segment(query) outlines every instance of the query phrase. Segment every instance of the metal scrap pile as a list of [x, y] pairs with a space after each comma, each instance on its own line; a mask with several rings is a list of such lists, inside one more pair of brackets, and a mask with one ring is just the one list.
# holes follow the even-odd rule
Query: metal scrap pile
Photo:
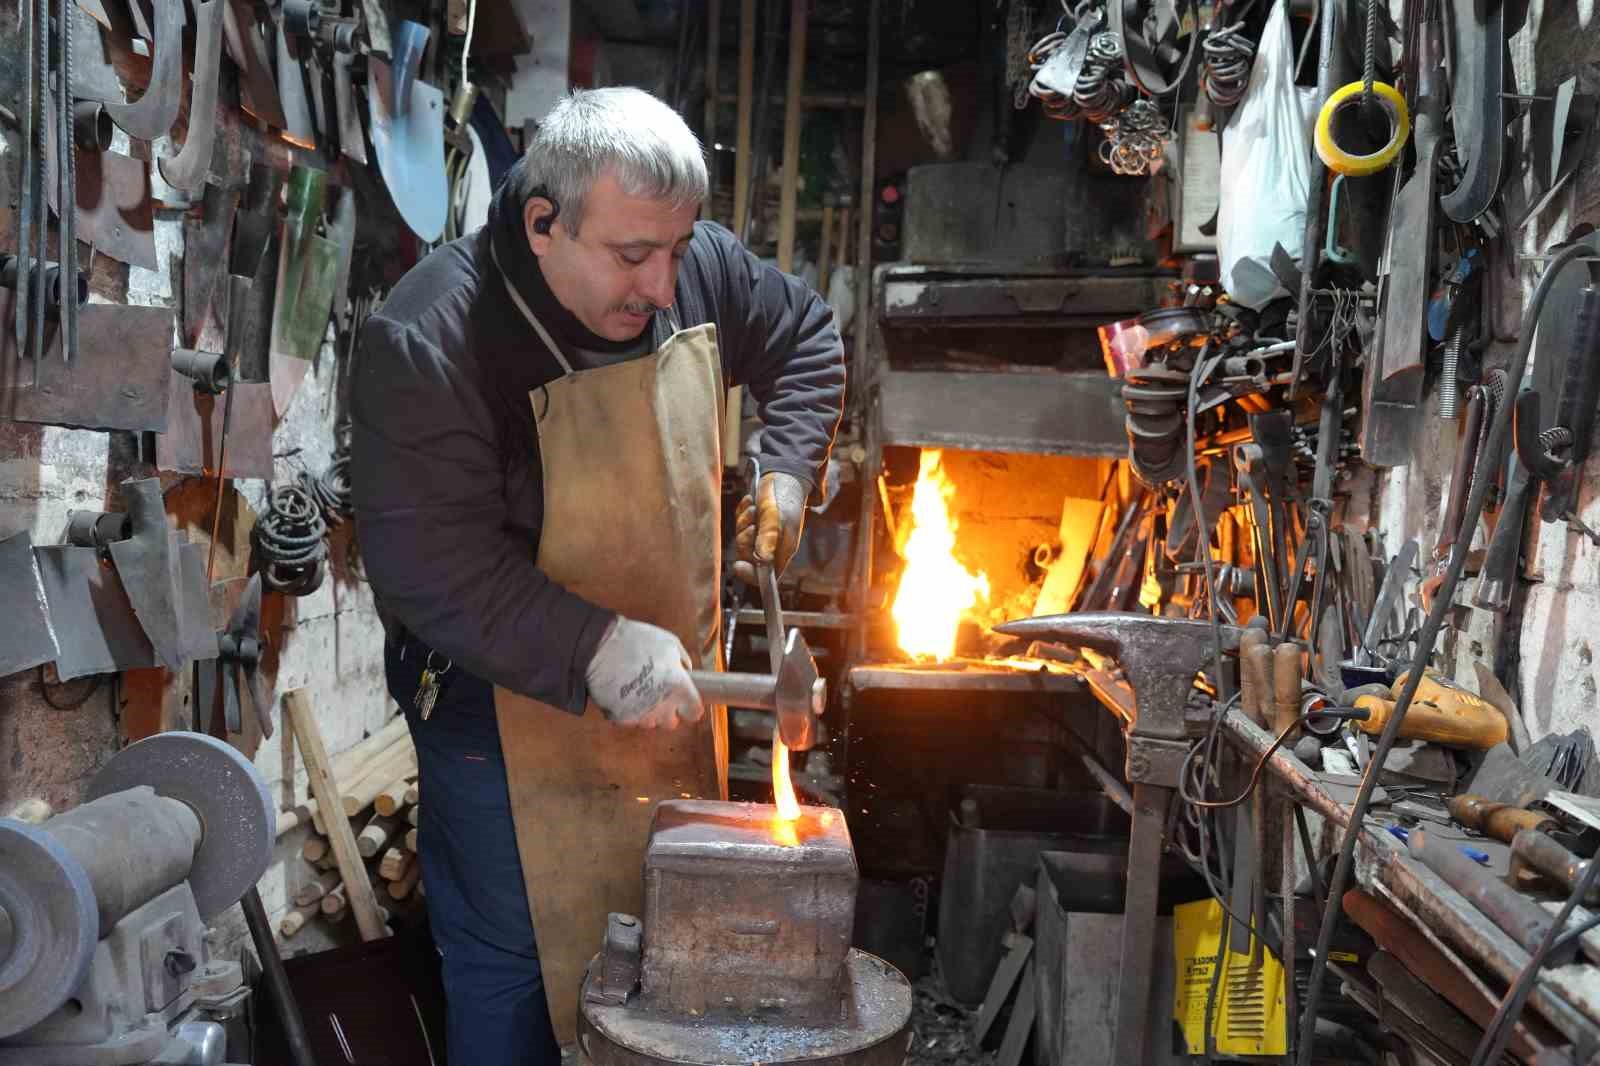
[[913, 1038], [907, 1050], [905, 1066], [983, 1066], [994, 1061], [995, 1054], [975, 1045], [972, 1036], [977, 1011], [965, 1008], [950, 999], [937, 977], [929, 976], [915, 982], [912, 1021]]

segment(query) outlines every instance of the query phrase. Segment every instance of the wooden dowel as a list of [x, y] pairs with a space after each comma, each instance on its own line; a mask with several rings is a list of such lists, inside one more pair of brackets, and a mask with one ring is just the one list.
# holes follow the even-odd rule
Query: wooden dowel
[[401, 880], [392, 882], [388, 886], [388, 895], [396, 901], [405, 899], [410, 895], [420, 880], [421, 876], [421, 868], [419, 863], [412, 863]]
[[417, 761], [415, 751], [408, 740], [402, 748], [354, 785], [342, 789], [342, 803], [345, 814], [350, 816], [372, 805], [377, 795], [399, 779], [417, 773]]
[[381, 878], [388, 881], [401, 880], [414, 861], [416, 855], [411, 851], [395, 845], [387, 849], [380, 861], [378, 871]]
[[414, 806], [419, 802], [420, 796], [420, 781], [412, 782], [407, 788], [404, 799], [404, 803], [409, 806]]
[[374, 797], [373, 806], [376, 813], [386, 816], [392, 816], [405, 805], [405, 796], [410, 783], [406, 779], [402, 778], [393, 782]]
[[414, 828], [407, 831], [404, 842], [407, 849], [413, 852], [418, 852], [418, 830]]
[[348, 905], [348, 889], [346, 884], [342, 881], [319, 900], [319, 908], [323, 914], [331, 916], [345, 909]]
[[320, 901], [314, 901], [306, 905], [296, 906], [284, 915], [279, 924], [279, 933], [282, 938], [287, 939], [296, 935], [312, 917], [320, 912]]
[[420, 825], [420, 803], [406, 809], [404, 816], [406, 822], [413, 826]]
[[308, 862], [315, 863], [328, 853], [329, 845], [325, 837], [314, 835], [307, 838], [301, 849], [302, 857]]
[[357, 848], [363, 858], [371, 858], [380, 854], [386, 849], [402, 823], [392, 816], [375, 815], [357, 836]]
[[801, 99], [804, 83], [807, 30], [808, 0], [791, 0], [787, 92], [785, 106], [783, 156], [777, 261], [778, 269], [788, 274], [793, 270], [802, 114]]
[[327, 817], [330, 841], [341, 874], [344, 880], [362, 939], [368, 941], [385, 937], [385, 929], [345, 812], [340, 804], [338, 783], [331, 774], [331, 764], [307, 694], [302, 688], [285, 694], [283, 704], [308, 772], [312, 792]]
[[336, 870], [329, 870], [321, 873], [311, 882], [304, 886], [295, 894], [294, 903], [298, 906], [304, 906], [319, 901], [340, 884], [341, 878]]

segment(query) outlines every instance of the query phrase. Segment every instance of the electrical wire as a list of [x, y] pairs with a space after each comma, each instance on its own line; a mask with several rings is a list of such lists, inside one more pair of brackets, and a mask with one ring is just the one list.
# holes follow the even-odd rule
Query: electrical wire
[[1565, 929], [1569, 917], [1580, 901], [1586, 897], [1600, 870], [1600, 862], [1591, 861], [1553, 921], [1526, 965], [1509, 988], [1486, 1029], [1470, 1062], [1470, 1066], [1482, 1066], [1500, 1060], [1511, 1035], [1511, 1021], [1520, 1015], [1539, 971], [1546, 963], [1555, 949], [1600, 922], [1600, 917], [1593, 918], [1572, 930]]
[[[1297, 1066], [1311, 1066], [1317, 1011], [1326, 977], [1328, 952], [1341, 915], [1342, 895], [1350, 875], [1356, 846], [1378, 779], [1378, 768], [1384, 766], [1417, 691], [1447, 612], [1453, 607], [1455, 591], [1465, 566], [1470, 540], [1458, 539], [1418, 639], [1416, 650], [1397, 702], [1365, 770], [1342, 837], [1338, 859], [1330, 882], [1314, 955], [1306, 1002], [1301, 1014]], [[1555, 252], [1527, 304], [1518, 348], [1506, 369], [1507, 381], [1521, 381], [1527, 366], [1536, 322], [1558, 275], [1570, 263], [1589, 253], [1586, 246], [1578, 243]], [[1486, 450], [1479, 450], [1482, 458], [1502, 455], [1514, 405], [1505, 403], [1497, 413]], [[1475, 529], [1481, 516], [1490, 478], [1476, 478], [1470, 489], [1461, 529]]]

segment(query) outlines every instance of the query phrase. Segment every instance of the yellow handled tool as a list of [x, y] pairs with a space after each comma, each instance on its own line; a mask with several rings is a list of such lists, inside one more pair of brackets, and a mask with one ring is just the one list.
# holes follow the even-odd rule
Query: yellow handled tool
[[[1426, 740], [1457, 747], [1486, 750], [1506, 741], [1508, 734], [1507, 720], [1493, 705], [1432, 671], [1426, 671], [1399, 731], [1400, 738]], [[1381, 734], [1393, 712], [1407, 677], [1402, 673], [1391, 687], [1389, 696], [1365, 695], [1357, 697], [1355, 706], [1368, 712], [1367, 720], [1357, 722], [1358, 728], [1370, 734]]]

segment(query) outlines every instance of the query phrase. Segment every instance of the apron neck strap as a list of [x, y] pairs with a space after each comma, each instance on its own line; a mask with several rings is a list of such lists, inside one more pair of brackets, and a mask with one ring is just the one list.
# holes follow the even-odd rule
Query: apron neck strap
[[[511, 300], [548, 348], [565, 375], [574, 373], [572, 366], [548, 331], [538, 319], [501, 265], [495, 243], [492, 238], [489, 242], [491, 257]], [[679, 320], [675, 305], [664, 309], [662, 313], [666, 320], [667, 328], [665, 339], [669, 339], [682, 329]], [[659, 348], [661, 341], [654, 346]]]
[[573, 368], [545, 327], [539, 321], [501, 265], [494, 239], [489, 242], [492, 260], [513, 303], [545, 344], [561, 368], [563, 374], [572, 374]]

